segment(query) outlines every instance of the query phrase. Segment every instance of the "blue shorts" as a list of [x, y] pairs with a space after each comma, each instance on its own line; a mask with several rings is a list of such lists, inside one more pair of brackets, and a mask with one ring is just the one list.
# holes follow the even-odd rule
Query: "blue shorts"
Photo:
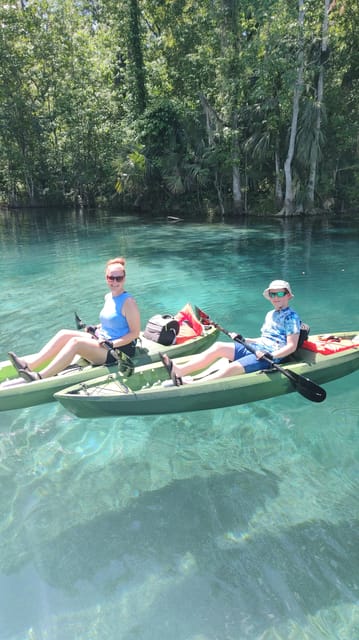
[[239, 361], [246, 373], [249, 373], [262, 370], [266, 370], [271, 368], [271, 363], [266, 360], [262, 359], [257, 359], [256, 355], [250, 351], [242, 344], [236, 341], [234, 345], [235, 347], [234, 357], [233, 361]]

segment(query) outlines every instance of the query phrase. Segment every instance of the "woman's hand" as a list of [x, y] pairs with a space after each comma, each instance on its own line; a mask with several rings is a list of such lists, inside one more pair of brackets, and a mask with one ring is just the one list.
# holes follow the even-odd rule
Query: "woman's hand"
[[101, 339], [103, 340], [99, 340], [99, 345], [111, 350], [114, 349], [114, 343], [110, 340], [105, 340]]
[[97, 326], [91, 325], [86, 325], [85, 328], [85, 332], [86, 332], [92, 335], [95, 335], [97, 328]]

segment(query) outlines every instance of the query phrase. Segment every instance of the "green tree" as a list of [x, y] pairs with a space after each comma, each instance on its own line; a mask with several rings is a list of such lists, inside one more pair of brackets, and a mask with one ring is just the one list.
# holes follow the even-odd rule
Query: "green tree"
[[34, 203], [46, 200], [49, 193], [59, 201], [78, 201], [90, 204], [106, 189], [106, 183], [113, 170], [107, 159], [107, 148], [112, 136], [116, 137], [116, 131], [111, 125], [115, 118], [114, 88], [109, 81], [112, 58], [109, 42], [110, 34], [98, 24], [94, 29], [91, 15], [69, 0], [51, 5], [43, 0], [37, 0], [20, 10], [9, 7], [3, 10], [3, 22], [1, 50], [7, 52], [3, 59], [0, 83], [1, 107], [0, 115], [3, 163], [7, 168], [7, 189], [11, 184], [11, 194], [15, 201], [25, 198]]
[[3, 201], [15, 203], [68, 202], [91, 206], [114, 201], [125, 206], [162, 203], [167, 208], [192, 206], [216, 208], [221, 214], [280, 211], [284, 216], [336, 206], [347, 207], [356, 204], [359, 189], [357, 132], [358, 128], [359, 5], [343, 0], [299, 0], [298, 4], [277, 0], [202, 0], [82, 0], [25, 0], [0, 7], [0, 192]]

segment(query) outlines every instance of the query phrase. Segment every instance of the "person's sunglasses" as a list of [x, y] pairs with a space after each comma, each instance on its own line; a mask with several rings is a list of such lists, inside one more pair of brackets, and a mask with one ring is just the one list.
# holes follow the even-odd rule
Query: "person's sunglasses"
[[274, 297], [282, 298], [288, 294], [288, 292], [286, 291], [280, 291], [278, 292], [269, 292], [269, 294], [268, 294], [270, 298], [276, 298]]
[[125, 277], [125, 275], [117, 276], [107, 275], [106, 278], [109, 281], [113, 282], [113, 281], [117, 282], [121, 282]]

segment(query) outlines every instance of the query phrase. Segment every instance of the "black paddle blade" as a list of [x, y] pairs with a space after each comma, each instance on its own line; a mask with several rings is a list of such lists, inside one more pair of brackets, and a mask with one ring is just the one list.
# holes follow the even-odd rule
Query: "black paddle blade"
[[86, 325], [85, 324], [78, 315], [76, 311], [74, 313], [75, 317], [75, 321], [77, 329], [79, 330], [83, 329]]
[[309, 379], [292, 371], [284, 370], [276, 364], [276, 367], [284, 373], [290, 379], [296, 390], [299, 393], [304, 397], [311, 401], [319, 403], [325, 400], [326, 396], [326, 391], [321, 387]]
[[295, 386], [296, 390], [303, 396], [309, 400], [318, 403], [323, 402], [326, 398], [326, 391], [321, 387], [317, 385], [312, 381], [304, 377], [301, 377], [296, 381]]

